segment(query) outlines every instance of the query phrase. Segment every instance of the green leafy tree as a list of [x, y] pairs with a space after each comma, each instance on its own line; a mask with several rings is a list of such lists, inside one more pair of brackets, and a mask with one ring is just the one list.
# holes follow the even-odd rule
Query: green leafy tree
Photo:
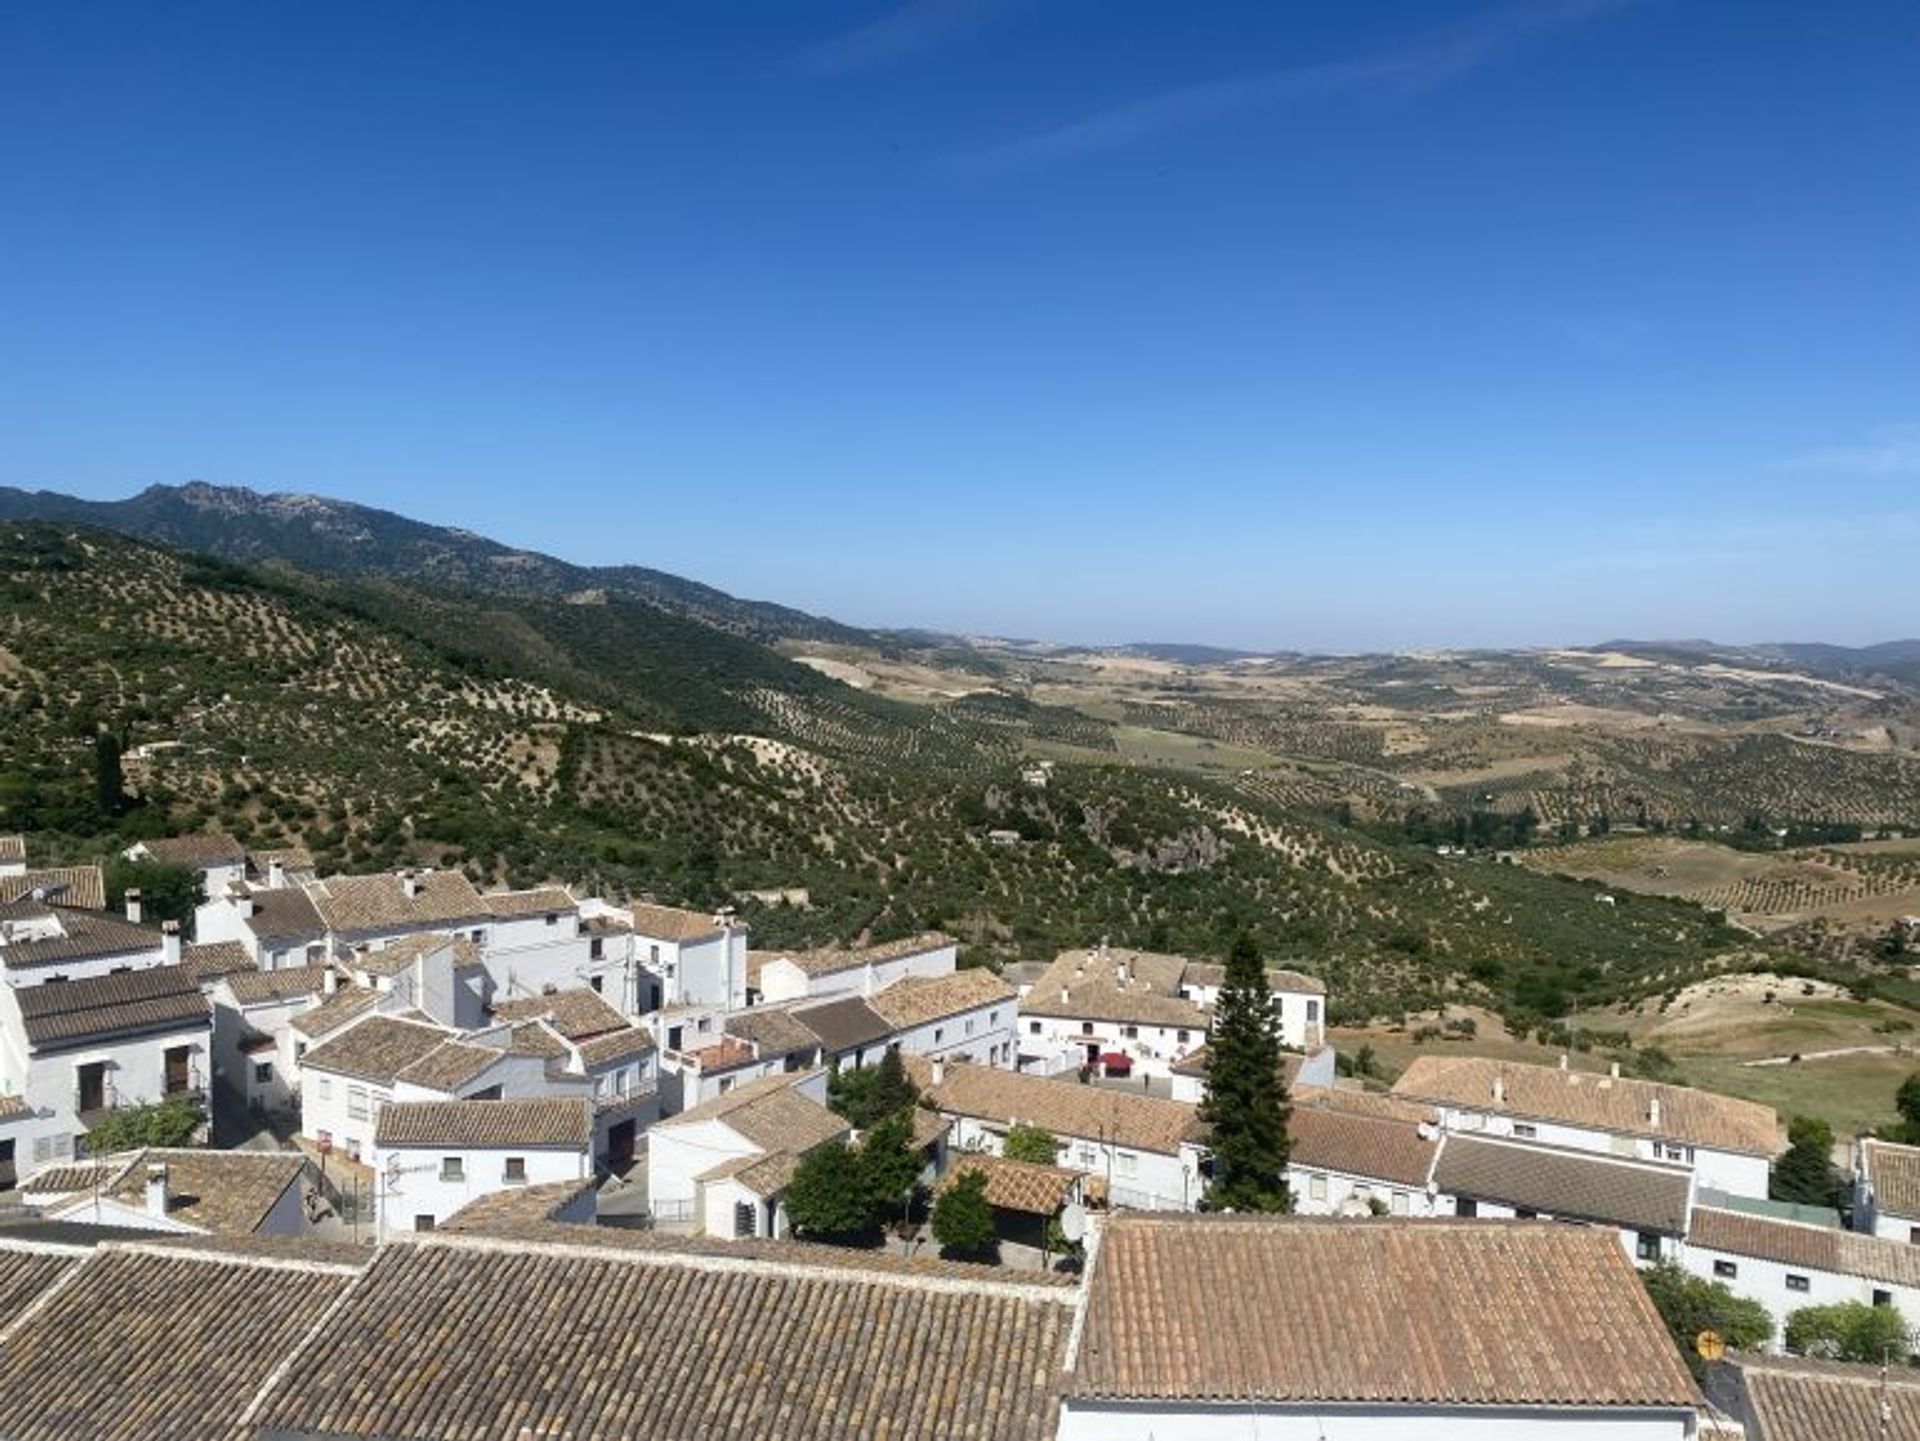
[[1723, 1284], [1696, 1277], [1674, 1262], [1664, 1261], [1641, 1270], [1641, 1278], [1672, 1339], [1696, 1376], [1704, 1374], [1705, 1364], [1695, 1345], [1700, 1332], [1712, 1330], [1732, 1349], [1755, 1349], [1770, 1340], [1775, 1329], [1770, 1314], [1757, 1302], [1737, 1296]]
[[864, 1135], [856, 1153], [856, 1163], [862, 1191], [867, 1199], [870, 1221], [882, 1221], [896, 1214], [915, 1188], [922, 1169], [922, 1162], [912, 1143], [912, 1121], [909, 1112], [901, 1111], [880, 1122]]
[[190, 1103], [178, 1099], [138, 1106], [114, 1108], [98, 1119], [87, 1131], [86, 1143], [89, 1154], [100, 1156], [143, 1147], [181, 1147], [191, 1145], [204, 1120], [202, 1110]]
[[1902, 1119], [1894, 1125], [1881, 1128], [1878, 1134], [1883, 1138], [1907, 1144], [1920, 1144], [1920, 1072], [1915, 1072], [1905, 1079], [1896, 1092], [1895, 1107]]
[[1009, 1129], [1002, 1146], [1002, 1154], [1006, 1159], [1038, 1164], [1053, 1165], [1057, 1163], [1061, 1146], [1057, 1138], [1050, 1132], [1039, 1127], [1016, 1125]]
[[941, 1194], [934, 1206], [931, 1221], [934, 1237], [941, 1244], [943, 1256], [954, 1259], [997, 1260], [997, 1233], [991, 1208], [985, 1198], [986, 1176], [977, 1170], [968, 1172]]
[[1788, 1315], [1784, 1337], [1787, 1350], [1804, 1355], [1847, 1362], [1880, 1364], [1904, 1362], [1912, 1350], [1912, 1337], [1899, 1310], [1891, 1306], [1875, 1307], [1857, 1301], [1802, 1308]]
[[1815, 1206], [1836, 1207], [1840, 1201], [1841, 1180], [1831, 1161], [1833, 1138], [1831, 1126], [1819, 1117], [1795, 1116], [1789, 1126], [1789, 1147], [1774, 1164], [1769, 1183], [1769, 1198]]
[[890, 1046], [877, 1067], [848, 1070], [836, 1067], [828, 1077], [828, 1105], [858, 1130], [868, 1130], [888, 1118], [911, 1108], [918, 1100], [918, 1089], [906, 1071], [897, 1047]]
[[855, 1155], [845, 1143], [836, 1141], [808, 1152], [800, 1161], [784, 1195], [788, 1218], [795, 1232], [806, 1239], [843, 1242], [866, 1235], [873, 1227], [873, 1208]]
[[1215, 1209], [1272, 1212], [1291, 1211], [1292, 1197], [1283, 1177], [1291, 1149], [1286, 1127], [1290, 1111], [1282, 1070], [1278, 1028], [1264, 967], [1251, 935], [1242, 930], [1233, 943], [1209, 1038], [1210, 1066], [1199, 1116], [1211, 1129], [1210, 1145], [1214, 1174], [1205, 1199]]
[[202, 901], [200, 877], [196, 871], [184, 866], [151, 862], [133, 862], [118, 857], [107, 865], [105, 874], [109, 908], [123, 908], [126, 890], [138, 889], [141, 894], [143, 921], [151, 923], [173, 920], [185, 926], [191, 922], [196, 908]]
[[102, 732], [95, 738], [96, 803], [101, 816], [110, 821], [117, 817], [126, 808], [122, 763], [123, 748], [119, 739], [110, 732]]

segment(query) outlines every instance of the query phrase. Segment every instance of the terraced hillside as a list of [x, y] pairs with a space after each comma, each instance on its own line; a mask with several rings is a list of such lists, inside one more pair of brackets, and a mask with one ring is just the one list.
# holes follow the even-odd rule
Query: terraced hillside
[[[481, 878], [526, 882], [556, 878], [692, 904], [718, 904], [751, 890], [805, 888], [809, 907], [743, 905], [765, 944], [882, 938], [937, 924], [961, 934], [976, 961], [1037, 957], [1094, 940], [1218, 953], [1235, 923], [1252, 924], [1271, 953], [1328, 976], [1344, 1008], [1395, 1011], [1443, 997], [1481, 1000], [1525, 1016], [1663, 990], [1710, 969], [1734, 937], [1696, 905], [1649, 897], [1603, 908], [1588, 885], [1493, 864], [1442, 864], [1418, 849], [1387, 844], [1202, 766], [1165, 767], [1109, 753], [1104, 721], [1013, 694], [921, 707], [855, 691], [739, 636], [653, 611], [312, 578], [282, 567], [267, 576], [89, 531], [0, 522], [0, 830], [22, 830], [47, 861], [105, 854], [135, 836], [217, 822], [255, 843], [302, 839], [326, 865], [461, 864]], [[1040, 785], [1022, 759], [1050, 744], [1090, 758], [1060, 761]]]

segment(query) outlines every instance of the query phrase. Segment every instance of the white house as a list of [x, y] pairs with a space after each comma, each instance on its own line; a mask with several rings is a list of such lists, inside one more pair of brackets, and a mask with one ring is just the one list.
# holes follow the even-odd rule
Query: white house
[[1201, 1172], [1203, 1152], [1195, 1109], [1185, 1103], [984, 1066], [909, 1058], [909, 1070], [927, 1100], [952, 1122], [949, 1151], [1000, 1154], [1007, 1132], [1017, 1125], [1044, 1129], [1062, 1143], [1058, 1165], [1090, 1174], [1090, 1191], [1118, 1209], [1191, 1210], [1198, 1205], [1206, 1184]]
[[214, 1076], [259, 1113], [297, 1111], [296, 1073], [298, 1057], [293, 1019], [321, 1003], [330, 972], [324, 966], [273, 971], [245, 970], [218, 977], [211, 986]]
[[1777, 1115], [1771, 1108], [1695, 1089], [1623, 1077], [1617, 1073], [1599, 1074], [1476, 1057], [1424, 1055], [1415, 1057], [1392, 1089], [1397, 1097], [1433, 1105], [1447, 1129], [1513, 1137], [1552, 1146], [1681, 1163], [1696, 1170], [1700, 1186], [1739, 1196], [1765, 1198], [1772, 1158], [1785, 1148]]
[[556, 1182], [588, 1180], [592, 1173], [593, 1117], [585, 1097], [513, 1100], [393, 1101], [381, 1108], [368, 1161], [376, 1174], [377, 1234], [383, 1238], [396, 1232], [432, 1230], [475, 1200], [502, 1190]]
[[1062, 953], [1020, 998], [1021, 1049], [1028, 1068], [1047, 1074], [1101, 1065], [1107, 1056], [1125, 1057], [1125, 1067], [1115, 1060], [1113, 1069], [1166, 1077], [1174, 1065], [1205, 1044], [1211, 1015], [1197, 1003], [1180, 995], [1180, 979], [1189, 964], [1183, 957], [1103, 947]]
[[0, 880], [25, 875], [27, 856], [24, 838], [16, 835], [0, 835]]
[[1920, 1328], [1920, 1247], [1842, 1229], [1722, 1208], [1695, 1205], [1680, 1262], [1691, 1273], [1726, 1285], [1735, 1293], [1763, 1304], [1781, 1329], [1791, 1312], [1809, 1306], [1850, 1302], [1899, 1308], [1910, 1334]]
[[630, 1010], [646, 1011], [683, 1006], [712, 1006], [723, 1011], [741, 1009], [748, 1004], [747, 927], [725, 913], [717, 915], [652, 904], [636, 904], [628, 908], [634, 964], [651, 978], [651, 1003], [634, 1005]]
[[753, 987], [762, 1002], [777, 1002], [845, 996], [868, 997], [908, 976], [933, 978], [954, 973], [957, 967], [957, 941], [935, 931], [897, 941], [858, 949], [825, 949], [794, 953], [773, 953], [756, 956]]
[[1376, 1096], [1304, 1087], [1294, 1094], [1289, 1130], [1292, 1149], [1286, 1176], [1297, 1213], [1304, 1215], [1362, 1217], [1378, 1214], [1429, 1217], [1443, 1213], [1431, 1183], [1441, 1138], [1429, 1114]]
[[[1318, 978], [1281, 967], [1267, 967], [1266, 975], [1283, 1045], [1295, 1050], [1314, 1050], [1325, 1044], [1325, 983]], [[1180, 994], [1211, 1012], [1225, 983], [1226, 966], [1216, 963], [1189, 962], [1180, 981]]]
[[866, 998], [866, 1006], [891, 1028], [891, 1042], [907, 1054], [1011, 1068], [1017, 1064], [1017, 991], [987, 968], [973, 968], [938, 977], [908, 976]]
[[0, 990], [0, 1073], [33, 1113], [13, 1128], [17, 1163], [24, 1169], [83, 1154], [85, 1133], [102, 1114], [116, 1108], [179, 1098], [206, 1111], [211, 1063], [211, 1017], [207, 1001], [195, 979], [179, 966], [157, 966], [59, 982], [21, 985], [10, 975]]
[[590, 1088], [594, 1117], [593, 1153], [611, 1167], [624, 1167], [636, 1157], [638, 1136], [649, 1128], [661, 1112], [656, 1047], [648, 1030], [632, 1024], [597, 991], [575, 986], [535, 998], [495, 1003], [495, 1019], [512, 1026], [512, 1048], [545, 1057], [549, 1068], [584, 1077]]
[[224, 895], [229, 886], [244, 880], [246, 872], [246, 851], [239, 841], [223, 833], [198, 833], [188, 835], [137, 841], [122, 853], [128, 861], [180, 867], [195, 872], [200, 878], [202, 897]]
[[1604, 1233], [1550, 1224], [1117, 1214], [1106, 1223], [1088, 1262], [1084, 1311], [1069, 1349], [1057, 1441], [1538, 1441], [1686, 1441], [1696, 1435], [1700, 1396], [1629, 1261]]
[[380, 945], [358, 948], [336, 963], [362, 988], [394, 993], [399, 1009], [417, 1009], [436, 1023], [465, 1031], [485, 1025], [489, 975], [483, 964], [483, 947], [465, 934], [429, 931], [391, 939]]
[[[1309, 1053], [1285, 1052], [1282, 1057], [1283, 1074], [1289, 1090], [1297, 1087], [1333, 1087], [1337, 1078], [1337, 1057], [1333, 1046], [1323, 1046]], [[1198, 1104], [1204, 1097], [1211, 1058], [1210, 1048], [1201, 1047], [1170, 1067], [1169, 1088], [1172, 1099]]]
[[52, 1166], [31, 1179], [23, 1197], [42, 1218], [74, 1224], [192, 1235], [297, 1237], [309, 1233], [311, 1222], [305, 1193], [311, 1179], [309, 1162], [295, 1152], [154, 1148], [118, 1154], [95, 1162]]
[[765, 1076], [656, 1124], [649, 1136], [649, 1205], [656, 1228], [720, 1237], [783, 1237], [789, 1232], [782, 1197], [803, 1154], [851, 1133], [847, 1123], [825, 1106], [825, 1072], [813, 1071]]
[[1856, 1146], [1855, 1161], [1853, 1222], [1856, 1228], [1886, 1239], [1920, 1245], [1920, 1148], [1865, 1137]]
[[179, 958], [179, 940], [175, 933], [171, 958], [163, 933], [99, 911], [23, 899], [0, 905], [0, 975], [9, 986], [31, 986], [50, 981], [73, 981], [162, 965]]

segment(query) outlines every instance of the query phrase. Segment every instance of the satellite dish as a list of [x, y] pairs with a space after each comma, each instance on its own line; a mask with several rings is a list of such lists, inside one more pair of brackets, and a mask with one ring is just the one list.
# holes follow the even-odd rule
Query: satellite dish
[[1068, 1242], [1077, 1243], [1085, 1237], [1087, 1223], [1087, 1214], [1084, 1206], [1074, 1203], [1065, 1207], [1060, 1214], [1061, 1233]]
[[1701, 1357], [1710, 1362], [1718, 1361], [1724, 1356], [1726, 1348], [1722, 1337], [1713, 1329], [1704, 1329], [1696, 1336], [1695, 1349]]

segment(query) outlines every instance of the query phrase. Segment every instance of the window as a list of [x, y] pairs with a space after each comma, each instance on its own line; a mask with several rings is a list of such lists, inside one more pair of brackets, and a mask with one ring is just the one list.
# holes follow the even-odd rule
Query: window
[[559, 922], [559, 915], [550, 913], [545, 916], [545, 925], [549, 927], [553, 927], [557, 926]]
[[652, 944], [649, 949], [650, 953], [649, 958], [651, 963], [657, 965], [660, 960], [660, 946], [657, 944]]
[[1128, 1039], [1137, 1039], [1139, 1033], [1137, 1025], [1128, 1025], [1123, 1028], [1123, 1036]]
[[525, 1159], [521, 1157], [507, 1157], [504, 1164], [503, 1180], [507, 1184], [523, 1184], [527, 1180]]
[[1666, 1143], [1659, 1143], [1656, 1148], [1658, 1159], [1691, 1164], [1694, 1158], [1692, 1149], [1686, 1146]]
[[1909, 1244], [1920, 1245], [1920, 1226], [1910, 1227], [1909, 1234]]
[[1459, 1198], [1456, 1202], [1456, 1217], [1472, 1218], [1478, 1216], [1477, 1200], [1470, 1198]]
[[736, 1078], [731, 1076], [721, 1077], [719, 1084], [719, 1094], [724, 1095], [730, 1093], [734, 1088]]
[[1314, 999], [1309, 999], [1306, 1004], [1307, 1014], [1307, 1021], [1312, 1024], [1317, 1024], [1319, 1020], [1320, 1001]]
[[318, 1095], [321, 1100], [326, 1101], [331, 1099], [331, 1079], [325, 1075], [318, 1077]]
[[1517, 1219], [1528, 1220], [1536, 1218], [1538, 1214], [1535, 1209], [1524, 1207], [1515, 1207], [1515, 1215]]
[[1887, 1307], [1892, 1305], [1892, 1295], [1890, 1291], [1875, 1288], [1872, 1293], [1872, 1306], [1877, 1307]]
[[349, 1086], [347, 1094], [347, 1114], [351, 1119], [367, 1119], [369, 1114], [368, 1089], [362, 1086]]
[[1178, 1042], [1183, 1044], [1189, 1042], [1189, 1031], [1185, 1029], [1181, 1029], [1176, 1032], [1176, 1038]]
[[1042, 1027], [1040, 1021], [1030, 1021], [1030, 1034], [1037, 1035], [1041, 1033]]
[[976, 1023], [974, 1018], [969, 1017], [965, 1021], [964, 1026], [965, 1034], [972, 1035], [975, 1030]]
[[302, 1040], [295, 1040], [295, 1058], [297, 1062], [303, 1059], [307, 1049], [307, 1043]]
[[35, 1137], [33, 1149], [33, 1159], [36, 1164], [43, 1164], [55, 1160], [59, 1155], [57, 1138], [50, 1136]]
[[1096, 1148], [1090, 1145], [1081, 1145], [1076, 1152], [1078, 1162], [1081, 1166], [1090, 1168], [1096, 1166], [1098, 1162], [1098, 1154]]
[[414, 1231], [419, 1232], [425, 1232], [434, 1230], [436, 1224], [435, 1217], [429, 1213], [419, 1213], [414, 1216]]
[[[589, 953], [591, 959], [600, 960], [604, 958], [604, 938], [595, 936], [590, 940]], [[598, 990], [598, 978], [595, 978], [595, 989]]]
[[756, 1235], [756, 1208], [751, 1202], [736, 1202], [734, 1206], [734, 1236], [738, 1238], [749, 1238]]
[[1738, 1271], [1737, 1265], [1733, 1261], [1722, 1259], [1716, 1259], [1713, 1264], [1713, 1273], [1716, 1278], [1723, 1279], [1737, 1279]]
[[1081, 1031], [1083, 1035], [1092, 1035], [1094, 1031], [1094, 1025], [1090, 1022], [1082, 1022]]
[[454, 1156], [442, 1158], [440, 1170], [440, 1180], [444, 1182], [464, 1182], [464, 1166], [462, 1157]]
[[1396, 1190], [1391, 1195], [1390, 1209], [1392, 1214], [1398, 1216], [1408, 1216], [1410, 1209], [1410, 1198], [1408, 1192]]
[[1116, 1174], [1127, 1177], [1132, 1177], [1137, 1174], [1138, 1164], [1138, 1157], [1136, 1153], [1116, 1151], [1114, 1161]]
[[253, 1080], [256, 1085], [270, 1084], [273, 1079], [273, 1064], [269, 1062], [260, 1062], [253, 1065]]
[[1512, 1128], [1512, 1133], [1515, 1138], [1524, 1139], [1535, 1139], [1537, 1135], [1537, 1127], [1532, 1124], [1515, 1122]]
[[475, 928], [470, 934], [470, 940], [476, 945], [482, 944], [484, 939], [484, 934], [482, 929]]
[[991, 1010], [988, 1019], [990, 1026], [997, 1026], [998, 1020], [998, 1010]]
[[696, 1030], [700, 1033], [707, 1033], [711, 1030], [712, 1018], [707, 1016], [702, 1016], [697, 1020]]
[[1802, 1274], [1788, 1273], [1785, 1278], [1787, 1290], [1804, 1293], [1810, 1291], [1810, 1284], [1809, 1277]]
[[935, 1044], [941, 1043], [944, 1038], [944, 1028], [936, 1026], [933, 1039]]
[[346, 1149], [349, 1159], [358, 1162], [361, 1158], [361, 1145], [357, 1139], [349, 1139], [346, 1144]]
[[1323, 1174], [1309, 1174], [1308, 1181], [1308, 1195], [1311, 1200], [1324, 1201], [1327, 1196], [1328, 1186], [1327, 1179]]
[[1636, 1256], [1640, 1261], [1655, 1262], [1659, 1260], [1661, 1249], [1659, 1235], [1643, 1231], [1636, 1234]]

